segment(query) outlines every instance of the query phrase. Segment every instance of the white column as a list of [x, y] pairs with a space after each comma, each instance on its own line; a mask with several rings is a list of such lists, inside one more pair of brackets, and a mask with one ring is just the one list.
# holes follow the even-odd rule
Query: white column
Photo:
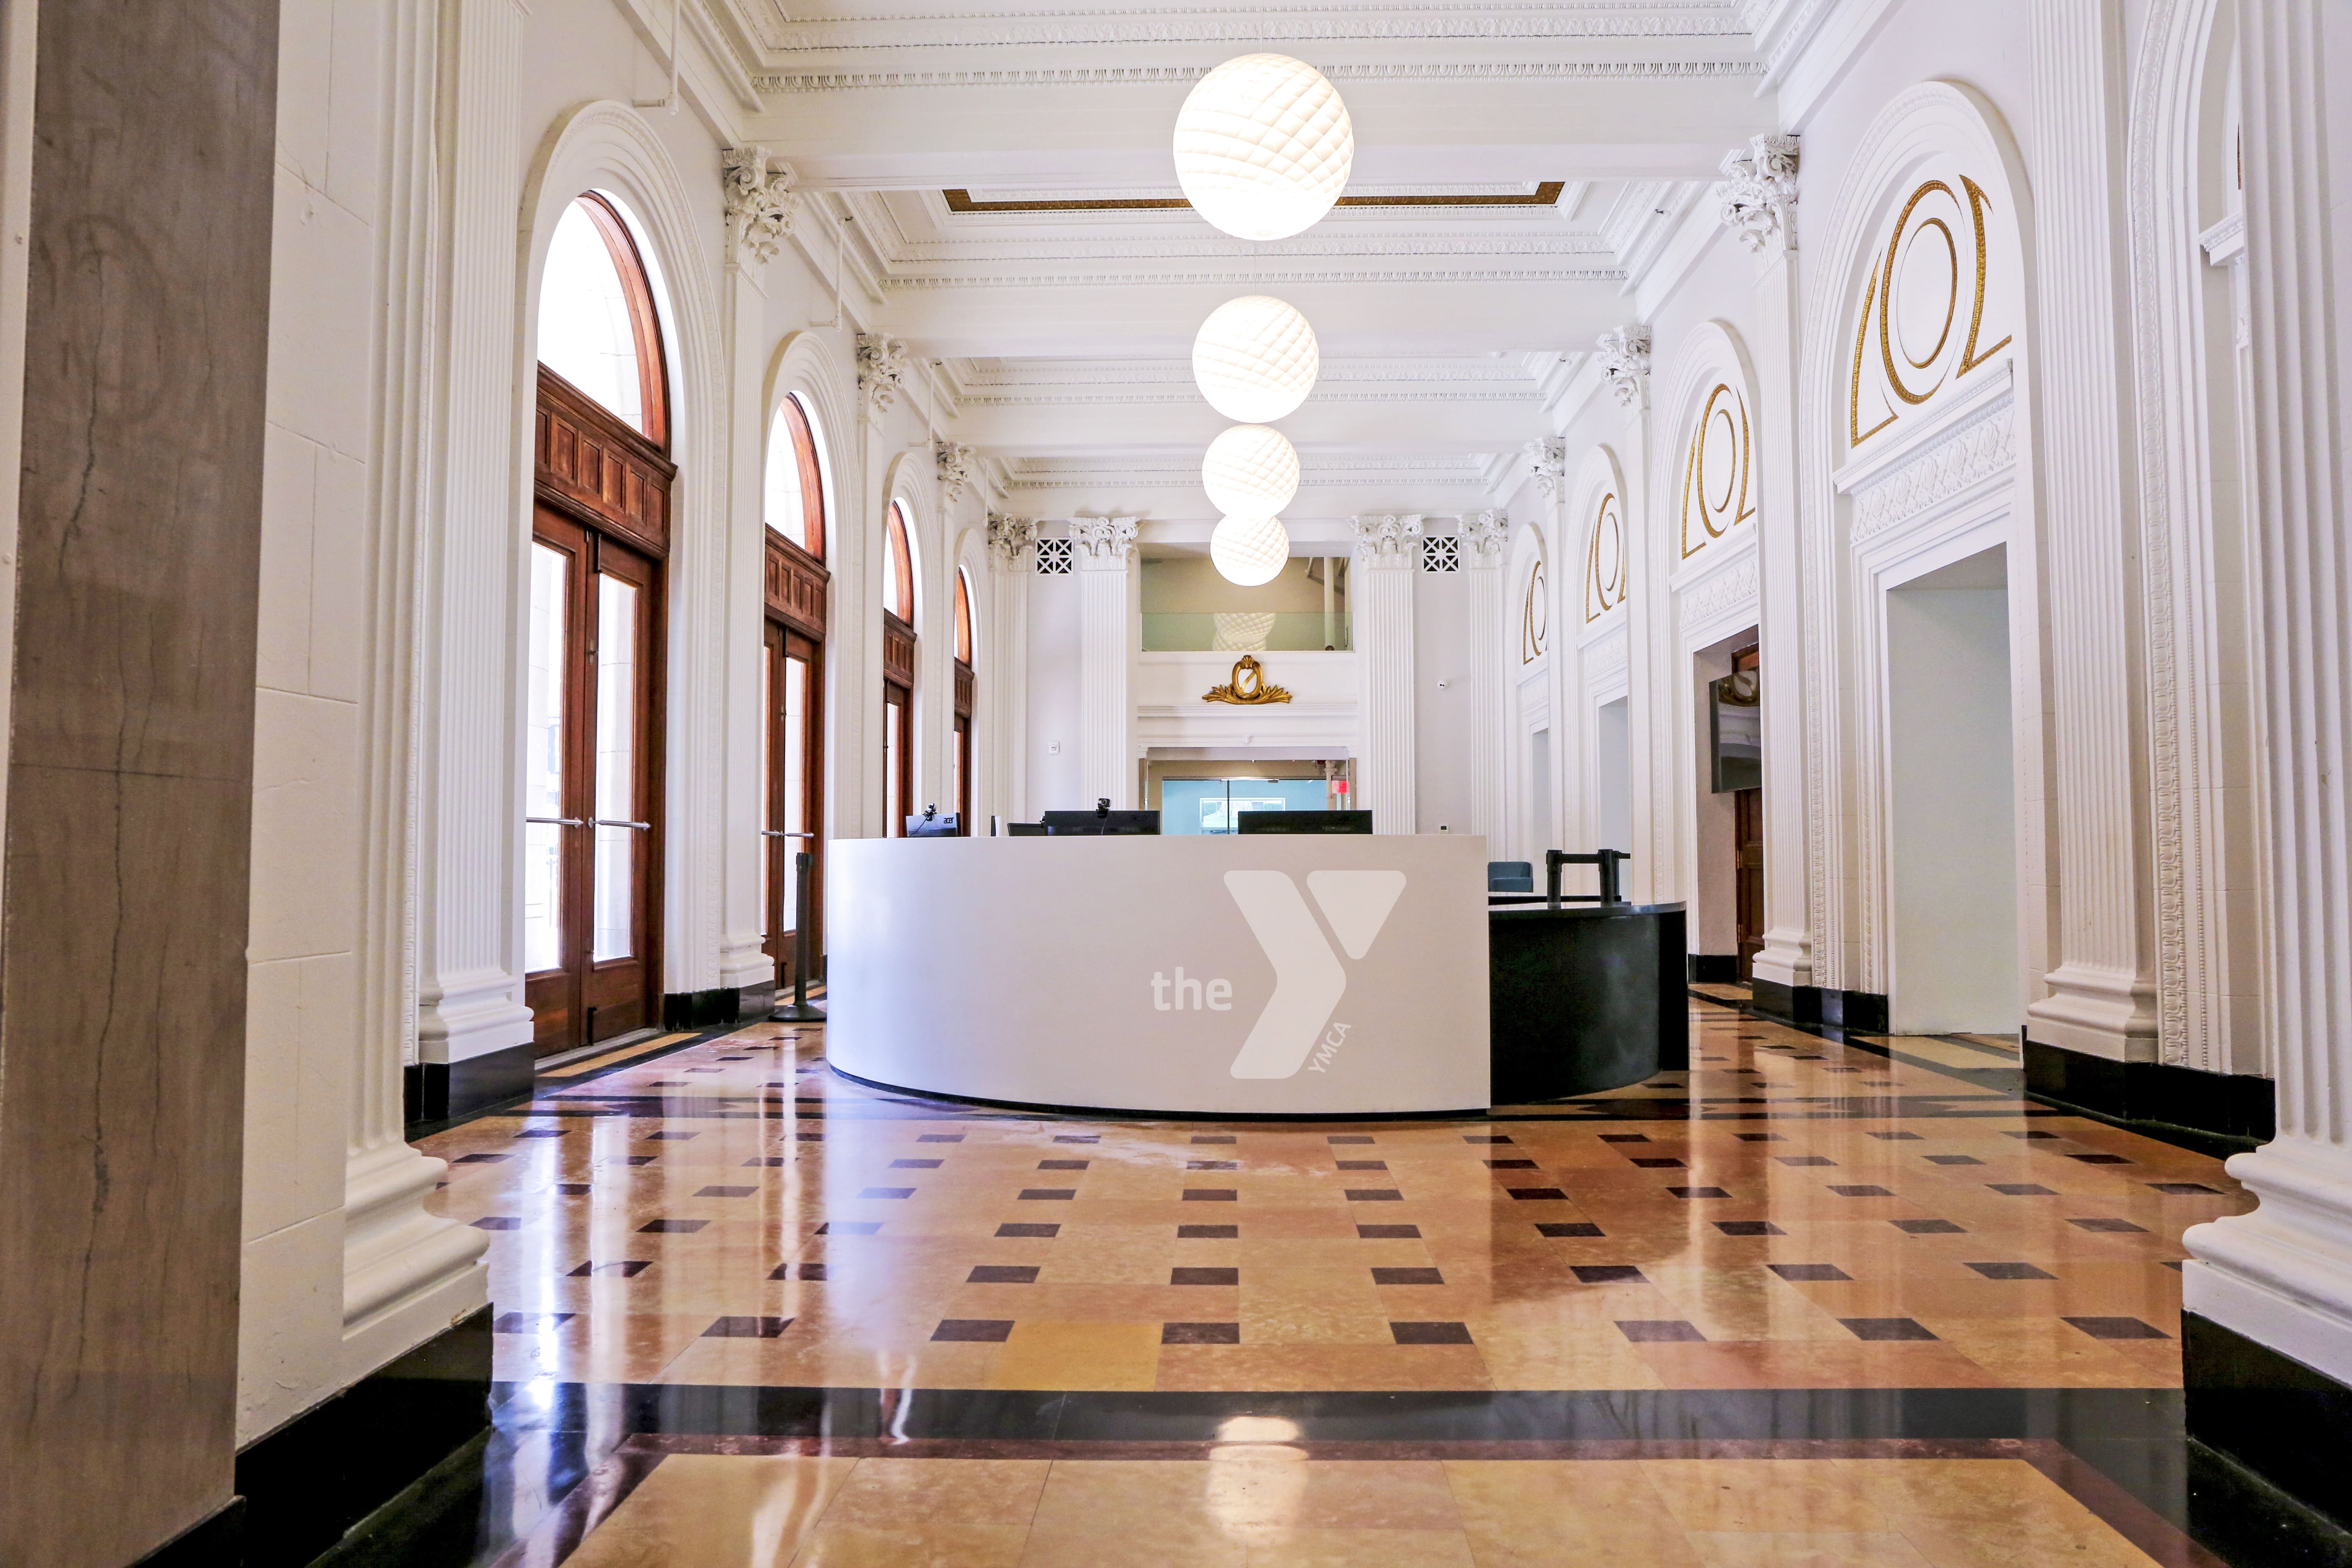
[[[1026, 767], [1028, 637], [1028, 592], [1034, 570], [1034, 524], [1031, 520], [992, 515], [988, 519], [990, 629], [983, 667], [976, 672], [985, 712], [982, 731], [987, 761], [987, 811], [1012, 820], [1034, 820], [1027, 799]], [[974, 833], [985, 830], [975, 823]]]
[[516, 0], [463, 0], [454, 9], [454, 60], [440, 100], [447, 128], [436, 159], [446, 181], [446, 291], [440, 349], [446, 382], [436, 439], [441, 466], [426, 503], [425, 547], [431, 558], [422, 584], [420, 712], [423, 730], [418, 1039], [423, 1060], [453, 1063], [530, 1041], [533, 1019], [520, 995], [517, 680], [512, 654], [523, 512], [516, 489], [517, 221], [520, 161], [485, 153], [517, 146], [522, 11]]
[[2133, 731], [2138, 693], [2130, 568], [2137, 550], [2136, 491], [2124, 481], [2132, 453], [2123, 316], [2130, 295], [2120, 200], [2120, 20], [2116, 0], [2072, 0], [2032, 7], [2036, 226], [2041, 443], [2035, 458], [2045, 563], [2058, 919], [2046, 996], [2029, 1003], [2029, 1030], [2035, 1041], [2111, 1059], [2155, 1059], [2158, 1033], [2150, 890], [2140, 873], [2148, 853], [2146, 756]]
[[1415, 700], [1414, 592], [1423, 522], [1418, 515], [1355, 516], [1349, 521], [1356, 537], [1352, 584], [1355, 640], [1361, 693], [1362, 766], [1355, 784], [1359, 809], [1371, 809], [1376, 832], [1411, 836], [1417, 831]]
[[2257, 693], [2264, 707], [2274, 959], [2264, 972], [2266, 1009], [2276, 1028], [2278, 1139], [2227, 1167], [2262, 1201], [2254, 1212], [2189, 1229], [2184, 1307], [2349, 1384], [2352, 1378], [2352, 822], [2347, 822], [2347, 731], [2352, 731], [2352, 571], [2342, 519], [2346, 490], [2337, 414], [2343, 372], [2335, 300], [2322, 124], [2321, 0], [2273, 0], [2240, 9], [2248, 289], [2252, 366], [2251, 440], [2263, 665]]
[[1504, 765], [1508, 752], [1507, 647], [1516, 646], [1510, 636], [1509, 587], [1504, 568], [1507, 552], [1508, 520], [1501, 510], [1485, 510], [1464, 515], [1458, 530], [1464, 572], [1468, 575], [1470, 668], [1478, 727], [1471, 752], [1470, 831], [1487, 837], [1490, 859], [1499, 858], [1508, 837]]
[[1130, 563], [1139, 524], [1134, 518], [1079, 518], [1070, 523], [1080, 596], [1081, 692], [1079, 722], [1080, 773], [1085, 805], [1107, 796], [1114, 809], [1134, 809], [1138, 771], [1132, 741], [1131, 665], [1139, 636], [1133, 620]]
[[[383, 37], [384, 130], [379, 193], [380, 357], [368, 568], [371, 619], [362, 700], [362, 845], [357, 1052], [350, 1079], [341, 1312], [345, 1382], [365, 1374], [487, 1301], [486, 1235], [424, 1209], [447, 1165], [410, 1147], [404, 1140], [404, 1067], [419, 1023], [411, 921], [426, 879], [417, 858], [421, 810], [415, 766], [424, 745], [418, 700], [418, 635], [431, 622], [419, 605], [439, 496], [433, 488], [438, 257], [436, 110], [441, 41], [434, 7], [393, 5]], [[510, 48], [520, 26], [509, 0], [491, 0], [492, 42]], [[482, 43], [479, 16], [460, 36], [459, 73], [482, 67], [462, 48]], [[512, 275], [512, 231], [509, 207], [504, 270]], [[529, 1013], [521, 1013], [520, 1038], [529, 1038]]]
[[[1738, 230], [1758, 252], [1761, 265], [1756, 287], [1759, 405], [1755, 413], [1759, 478], [1759, 656], [1761, 668], [1765, 889], [1763, 947], [1754, 961], [1757, 978], [1793, 988], [1815, 984], [1807, 877], [1810, 858], [1804, 690], [1806, 655], [1796, 436], [1799, 402], [1800, 283], [1793, 214], [1768, 199], [1760, 215], [1748, 208]], [[1793, 185], [1794, 154], [1789, 152], [1790, 184]]]

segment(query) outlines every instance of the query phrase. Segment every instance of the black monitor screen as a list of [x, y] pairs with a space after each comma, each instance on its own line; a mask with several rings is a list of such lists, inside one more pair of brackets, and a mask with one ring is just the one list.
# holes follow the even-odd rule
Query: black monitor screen
[[935, 814], [929, 816], [908, 816], [906, 819], [906, 836], [911, 837], [960, 836], [960, 820], [957, 814]]
[[1156, 811], [1048, 811], [1042, 815], [1043, 825], [1050, 836], [1158, 836], [1160, 831], [1160, 813]]
[[1372, 834], [1372, 813], [1363, 810], [1307, 810], [1303, 811], [1244, 811], [1235, 815], [1236, 831], [1241, 834]]

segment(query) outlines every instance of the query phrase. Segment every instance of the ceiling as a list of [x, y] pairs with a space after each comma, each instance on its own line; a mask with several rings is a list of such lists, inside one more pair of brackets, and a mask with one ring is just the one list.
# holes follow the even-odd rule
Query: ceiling
[[[1307, 314], [1320, 339], [1323, 377], [1309, 403], [1279, 425], [1300, 450], [1306, 479], [1288, 517], [1303, 544], [1344, 539], [1343, 519], [1362, 511], [1461, 512], [1508, 494], [1522, 444], [1545, 433], [1596, 335], [1632, 318], [1625, 289], [1705, 195], [1727, 150], [1775, 125], [1754, 25], [1787, 0], [1555, 0], [1555, 4], [1212, 6], [934, 0], [712, 0], [758, 104], [742, 131], [791, 162], [807, 205], [846, 237], [851, 315], [905, 342], [931, 376], [916, 396], [945, 436], [977, 447], [1018, 515], [1138, 514], [1161, 542], [1204, 538], [1214, 519], [1196, 476], [1200, 451], [1224, 424], [1192, 389], [1188, 354], [1201, 320], [1239, 293], [1276, 293]], [[1347, 203], [1301, 236], [1265, 245], [1227, 238], [1180, 204], [1170, 146], [1174, 117], [1195, 79], [1223, 58], [1261, 49], [1294, 54], [1324, 69], [1347, 100], [1358, 145]]]

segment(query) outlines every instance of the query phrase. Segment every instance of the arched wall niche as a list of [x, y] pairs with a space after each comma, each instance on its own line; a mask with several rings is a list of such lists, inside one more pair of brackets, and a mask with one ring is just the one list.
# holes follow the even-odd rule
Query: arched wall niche
[[[1612, 822], [1610, 804], [1622, 793], [1629, 812], [1632, 772], [1630, 597], [1646, 571], [1638, 559], [1641, 531], [1628, 494], [1625, 475], [1615, 448], [1604, 444], [1591, 448], [1574, 471], [1567, 492], [1567, 550], [1573, 556], [1575, 575], [1559, 590], [1559, 603], [1575, 610], [1563, 629], [1556, 689], [1563, 713], [1558, 731], [1573, 741], [1572, 765], [1562, 776], [1562, 820], [1572, 829], [1580, 847], [1632, 848], [1629, 823]], [[1588, 616], [1584, 599], [1597, 544], [1606, 551], [1612, 518], [1618, 552], [1617, 589], [1606, 609]], [[1622, 828], [1625, 842], [1602, 844]]]
[[[1542, 523], [1517, 521], [1512, 525], [1504, 576], [1506, 598], [1501, 647], [1494, 651], [1502, 678], [1503, 816], [1495, 858], [1538, 859], [1558, 823], [1558, 781], [1563, 765], [1553, 674], [1561, 640], [1553, 556], [1548, 531]], [[1527, 623], [1531, 588], [1541, 592], [1546, 633], [1540, 651], [1531, 651]]]
[[[2155, 865], [2158, 1049], [2163, 1061], [2210, 1071], [2269, 1075], [2271, 1067], [2259, 987], [2231, 983], [2270, 966], [2269, 900], [2251, 805], [2266, 795], [2249, 693], [2255, 669], [2247, 520], [2258, 514], [2250, 494], [2243, 413], [2250, 367], [2240, 332], [2244, 306], [2245, 223], [2240, 168], [2235, 6], [2227, 0], [2152, 0], [2132, 83], [2126, 160], [2132, 239], [2134, 353], [2150, 390], [2141, 401], [2142, 583], [2146, 605], [2151, 795]], [[2226, 784], [2231, 756], [2253, 758], [2252, 786], [2233, 793]]]
[[2048, 950], [2047, 759], [2039, 626], [2042, 572], [2032, 465], [2032, 201], [2013, 140], [1990, 103], [1965, 83], [1930, 79], [1895, 95], [1872, 123], [1810, 248], [1820, 258], [1805, 297], [1806, 344], [1801, 370], [1798, 455], [1806, 658], [1807, 906], [1820, 986], [1883, 996], [1889, 986], [1887, 700], [1883, 633], [1885, 592], [1956, 550], [1993, 542], [2006, 546], [2021, 986], [2036, 994]]
[[[679, 470], [673, 488], [667, 590], [662, 985], [670, 994], [715, 989], [729, 951], [758, 952], [758, 931], [726, 931], [724, 886], [730, 777], [746, 770], [731, 766], [724, 704], [730, 659], [755, 658], [757, 627], [729, 625], [725, 592], [733, 530], [764, 528], [761, 519], [731, 517], [718, 295], [709, 234], [667, 149], [639, 110], [621, 102], [598, 100], [561, 114], [544, 137], [523, 186], [520, 259], [523, 287], [517, 314], [516, 395], [517, 508], [512, 538], [518, 557], [530, 538], [533, 414], [540, 282], [553, 229], [574, 196], [590, 190], [604, 194], [624, 216], [649, 273], [667, 350], [670, 420], [668, 449]], [[528, 611], [527, 586], [518, 570], [511, 613], [518, 626]], [[510, 656], [509, 677], [519, 696], [525, 675], [520, 658]], [[731, 802], [747, 825], [755, 802]], [[519, 837], [509, 858], [519, 864]]]

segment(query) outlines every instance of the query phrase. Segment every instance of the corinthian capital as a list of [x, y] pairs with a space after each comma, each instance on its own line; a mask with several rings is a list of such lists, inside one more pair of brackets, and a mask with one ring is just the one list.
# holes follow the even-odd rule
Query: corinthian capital
[[895, 405], [909, 367], [906, 347], [899, 340], [877, 333], [859, 333], [857, 339], [858, 384], [869, 416], [877, 418], [888, 413]]
[[1779, 238], [1785, 246], [1795, 246], [1794, 210], [1798, 197], [1799, 142], [1794, 136], [1778, 132], [1754, 136], [1748, 147], [1728, 153], [1722, 164], [1721, 219], [1752, 252], [1762, 254]]
[[1139, 520], [1132, 517], [1112, 518], [1080, 518], [1071, 521], [1070, 536], [1078, 563], [1083, 567], [1124, 567], [1139, 532]]
[[1423, 532], [1422, 516], [1418, 514], [1355, 515], [1348, 521], [1355, 537], [1354, 554], [1357, 561], [1374, 565], [1412, 565], [1417, 558], [1417, 544]]
[[1622, 406], [1633, 407], [1639, 402], [1651, 367], [1652, 333], [1648, 326], [1634, 322], [1601, 335], [1595, 343], [1602, 374]]
[[797, 202], [793, 191], [797, 175], [788, 163], [770, 171], [768, 149], [755, 143], [721, 149], [724, 201], [730, 256], [737, 247], [754, 263], [763, 263], [774, 257], [783, 237], [791, 233]]
[[999, 571], [1021, 572], [1034, 542], [1036, 523], [1032, 520], [991, 513], [987, 521], [987, 541], [992, 558]]

